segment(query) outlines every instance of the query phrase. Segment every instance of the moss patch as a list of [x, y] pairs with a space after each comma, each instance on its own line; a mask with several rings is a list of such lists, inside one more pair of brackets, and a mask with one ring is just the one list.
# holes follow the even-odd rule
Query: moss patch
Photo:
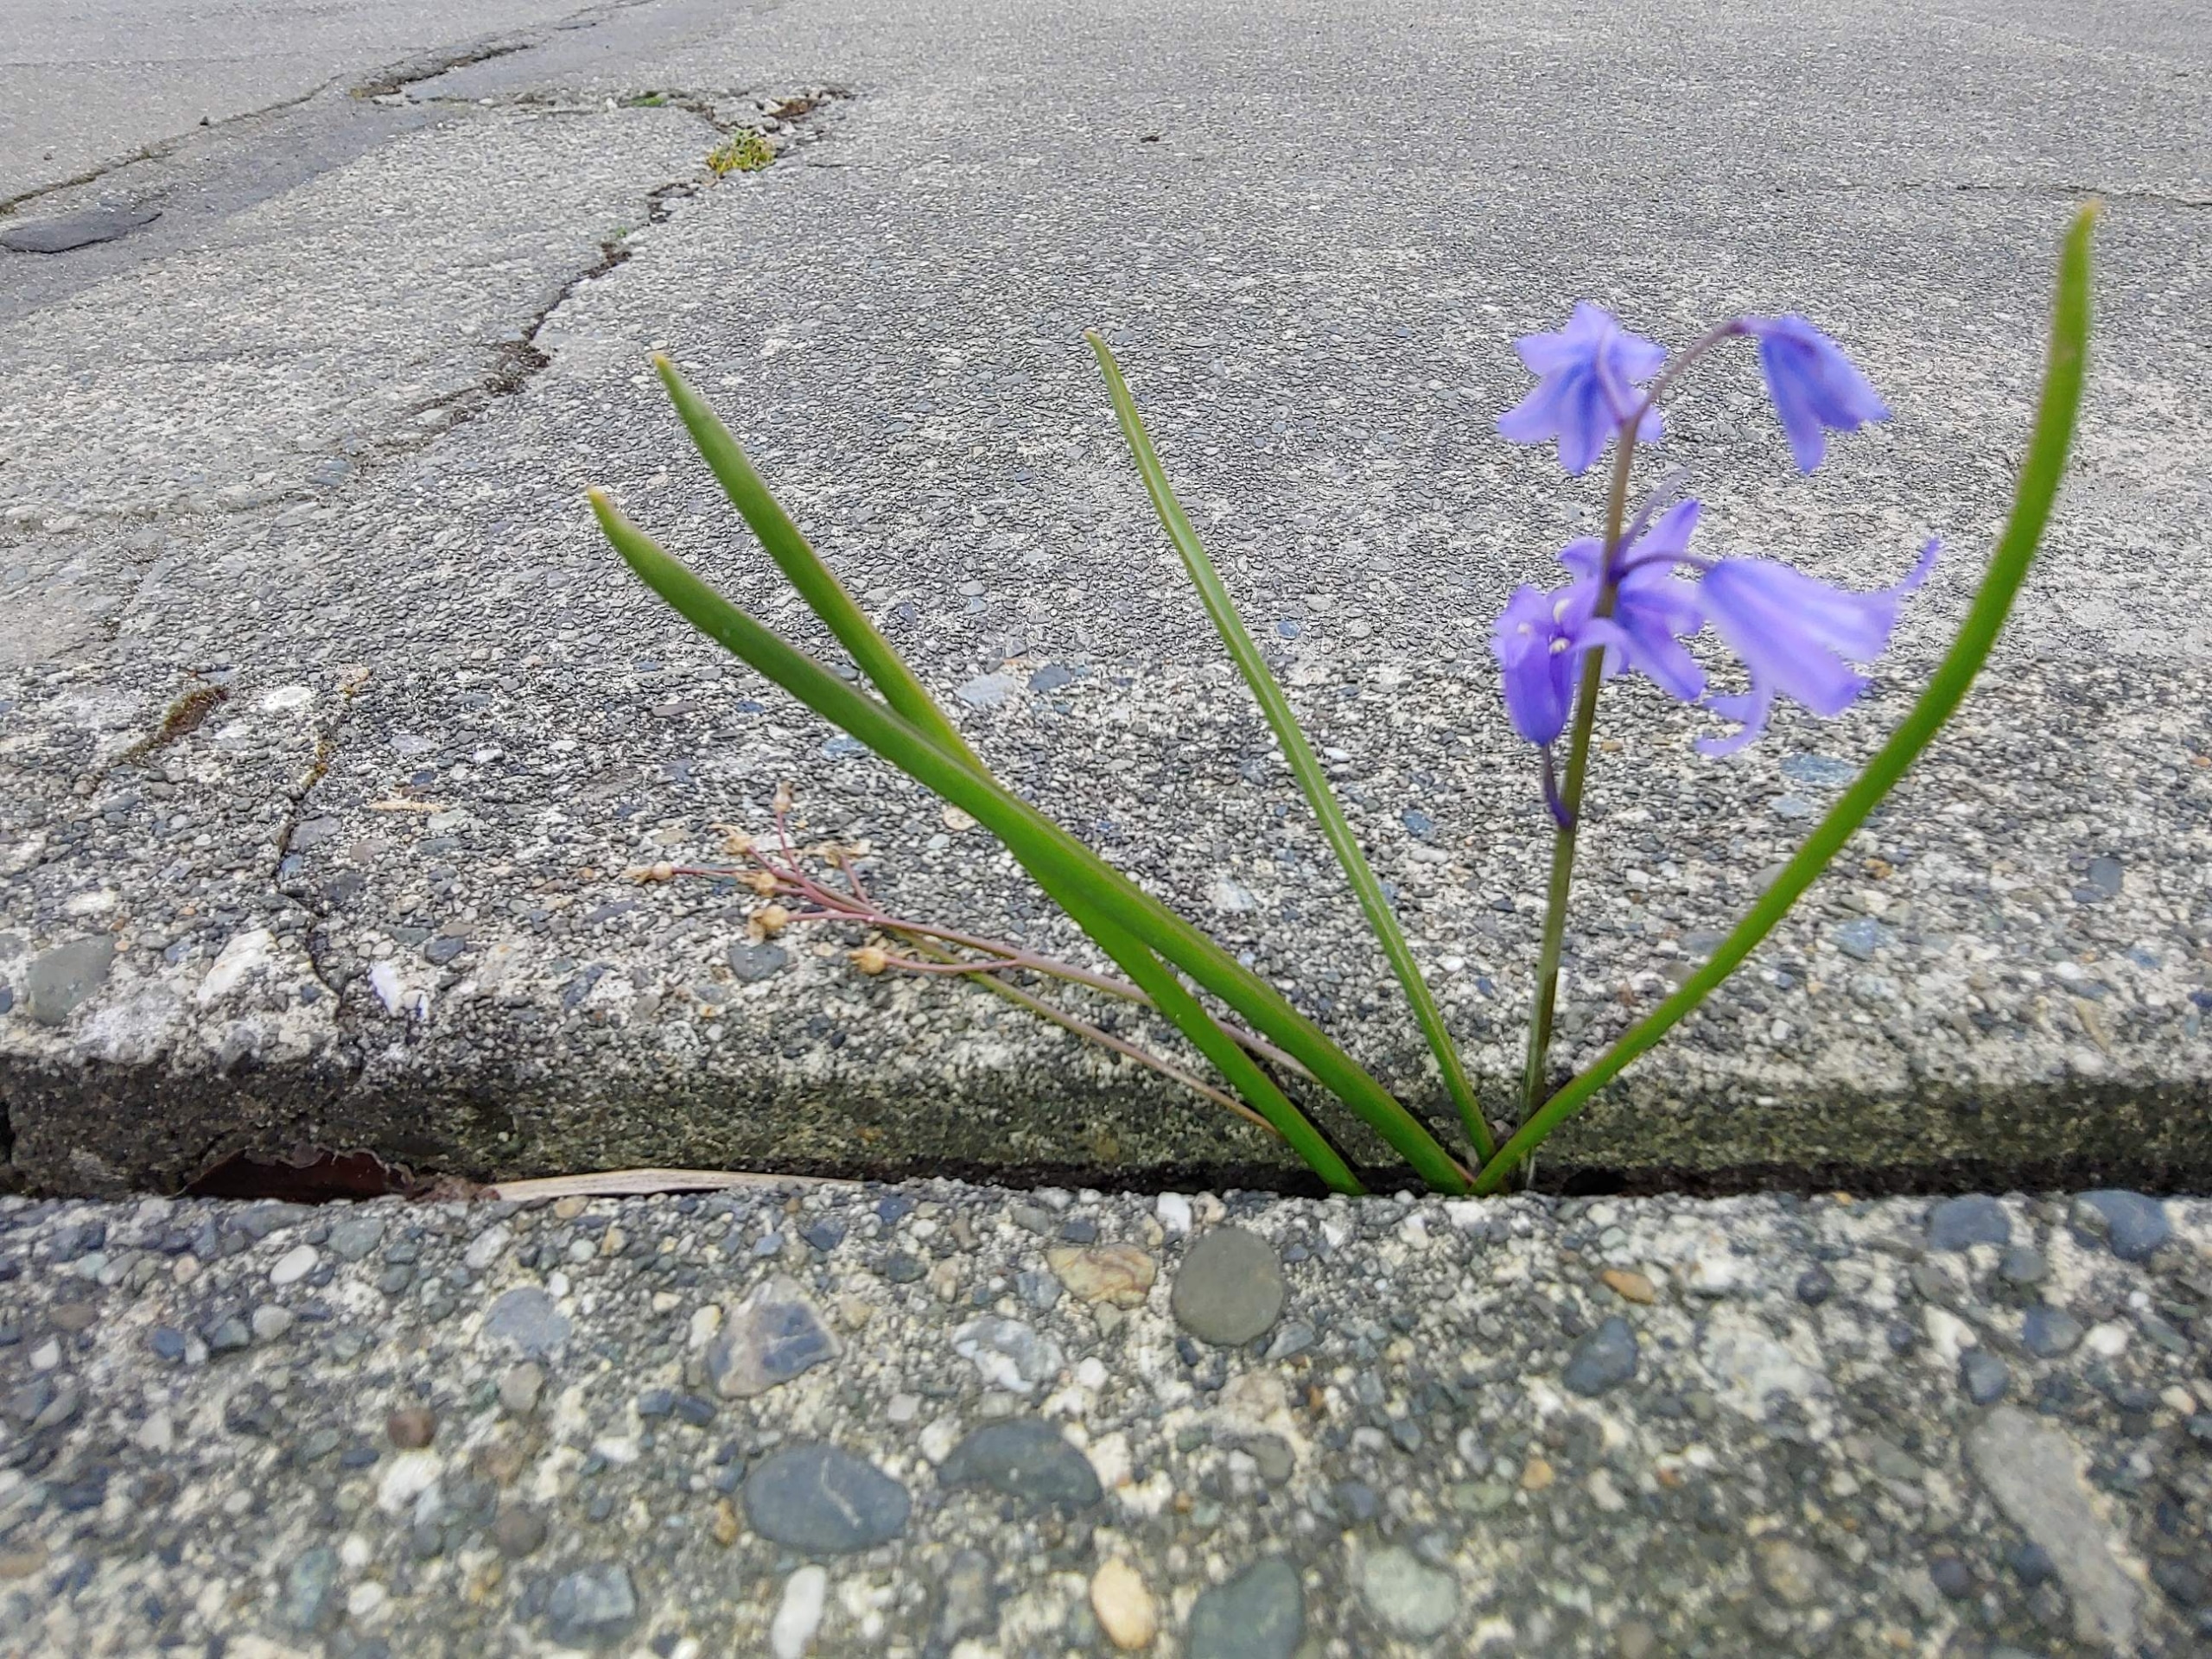
[[705, 158], [705, 165], [718, 179], [736, 173], [751, 173], [764, 169], [775, 160], [775, 152], [763, 134], [750, 128], [740, 129]]

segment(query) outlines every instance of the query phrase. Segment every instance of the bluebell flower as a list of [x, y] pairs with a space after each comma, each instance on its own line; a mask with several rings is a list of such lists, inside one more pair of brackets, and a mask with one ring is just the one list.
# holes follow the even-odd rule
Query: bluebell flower
[[1831, 340], [1800, 315], [1743, 318], [1742, 327], [1757, 340], [1761, 368], [1799, 470], [1810, 473], [1824, 457], [1827, 431], [1849, 432], [1869, 422], [1887, 420], [1891, 412], [1866, 379]]
[[1609, 677], [1629, 668], [1643, 673], [1671, 696], [1685, 702], [1696, 702], [1704, 694], [1705, 675], [1681, 642], [1699, 632], [1703, 623], [1697, 588], [1672, 574], [1676, 564], [1693, 563], [1688, 546], [1702, 510], [1700, 502], [1686, 499], [1631, 538], [1616, 561], [1616, 600], [1610, 620], [1594, 619], [1603, 543], [1596, 537], [1580, 539], [1562, 549], [1559, 557], [1576, 576], [1561, 622], [1580, 646], [1605, 645], [1604, 672]]
[[[1559, 332], [1533, 334], [1516, 340], [1516, 351], [1540, 382], [1520, 404], [1497, 419], [1498, 431], [1512, 442], [1532, 444], [1557, 438], [1560, 464], [1570, 474], [1581, 474], [1599, 454], [1621, 425], [1632, 416], [1643, 399], [1637, 387], [1659, 372], [1666, 359], [1665, 351], [1653, 341], [1625, 331], [1613, 315], [1593, 302], [1579, 302], [1567, 326]], [[1656, 409], [1646, 411], [1637, 430], [1639, 440], [1656, 441], [1662, 434]]]
[[1493, 641], [1510, 717], [1521, 736], [1544, 747], [1558, 739], [1571, 710], [1582, 653], [1602, 647], [1608, 677], [1630, 667], [1644, 672], [1675, 696], [1693, 702], [1702, 695], [1705, 676], [1680, 641], [1702, 626], [1694, 587], [1671, 575], [1673, 565], [1688, 557], [1688, 543], [1700, 509], [1691, 500], [1672, 509], [1636, 537], [1615, 563], [1618, 580], [1611, 617], [1596, 618], [1602, 544], [1597, 537], [1577, 540], [1560, 553], [1575, 579], [1548, 593], [1526, 585], [1515, 593], [1497, 621]]
[[1723, 718], [1740, 722], [1740, 729], [1726, 737], [1699, 740], [1699, 751], [1713, 757], [1731, 753], [1750, 742], [1765, 728], [1776, 695], [1786, 694], [1818, 715], [1831, 718], [1859, 696], [1870, 682], [1852, 665], [1872, 663], [1886, 647], [1904, 598], [1923, 583], [1940, 551], [1940, 539], [1930, 539], [1909, 575], [1893, 587], [1865, 594], [1840, 589], [1779, 563], [1757, 559], [1721, 559], [1707, 569], [1697, 588], [1703, 613], [1750, 673], [1751, 687], [1745, 694], [1707, 698], [1706, 706]]
[[1565, 590], [1550, 594], [1524, 584], [1511, 596], [1495, 626], [1492, 646], [1501, 665], [1503, 693], [1511, 723], [1524, 740], [1546, 748], [1560, 735], [1571, 708], [1580, 652], [1561, 624]]
[[[1853, 665], [1872, 663], [1885, 648], [1904, 599], [1923, 583], [1941, 549], [1939, 540], [1928, 543], [1912, 572], [1893, 587], [1865, 594], [1841, 589], [1779, 563], [1755, 558], [1706, 558], [1689, 550], [1702, 506], [1689, 499], [1633, 528], [1612, 564], [1616, 598], [1611, 616], [1597, 618], [1602, 544], [1596, 537], [1574, 541], [1559, 555], [1574, 579], [1548, 592], [1525, 586], [1516, 592], [1499, 619], [1494, 638], [1509, 715], [1522, 738], [1546, 748], [1560, 736], [1572, 709], [1578, 671], [1586, 651], [1603, 651], [1605, 674], [1640, 671], [1680, 702], [1704, 706], [1741, 728], [1726, 737], [1699, 740], [1700, 751], [1713, 757], [1735, 752], [1764, 730], [1777, 695], [1787, 695], [1824, 718], [1841, 713], [1870, 683]], [[1751, 684], [1742, 695], [1707, 696], [1706, 676], [1684, 644], [1709, 624], [1745, 665]], [[1702, 573], [1695, 583], [1681, 579], [1681, 569]]]

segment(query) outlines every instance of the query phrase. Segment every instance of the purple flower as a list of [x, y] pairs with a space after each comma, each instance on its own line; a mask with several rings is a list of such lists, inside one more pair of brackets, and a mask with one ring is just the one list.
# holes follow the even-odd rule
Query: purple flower
[[1547, 748], [1564, 729], [1574, 691], [1573, 677], [1580, 654], [1562, 628], [1560, 613], [1568, 589], [1549, 594], [1525, 585], [1514, 593], [1495, 626], [1492, 646], [1501, 665], [1503, 696], [1511, 723], [1524, 740]]
[[[1742, 728], [1726, 737], [1699, 740], [1700, 751], [1713, 757], [1739, 750], [1765, 729], [1776, 696], [1786, 694], [1822, 718], [1836, 715], [1870, 683], [1853, 665], [1872, 663], [1885, 648], [1904, 597], [1921, 586], [1938, 555], [1940, 541], [1929, 542], [1912, 571], [1893, 587], [1865, 594], [1841, 589], [1777, 562], [1748, 558], [1707, 559], [1688, 550], [1702, 508], [1691, 499], [1631, 530], [1628, 546], [1614, 557], [1615, 600], [1611, 616], [1598, 618], [1602, 544], [1594, 537], [1571, 543], [1560, 555], [1574, 579], [1548, 592], [1524, 586], [1509, 601], [1493, 634], [1509, 714], [1521, 736], [1545, 748], [1559, 739], [1572, 710], [1577, 675], [1585, 652], [1601, 649], [1605, 675], [1638, 671], [1681, 702], [1702, 705]], [[1751, 683], [1744, 694], [1708, 696], [1705, 675], [1683, 643], [1709, 623], [1744, 664]], [[1703, 573], [1694, 584], [1675, 574], [1682, 567]]]
[[1637, 537], [1615, 563], [1618, 580], [1611, 617], [1596, 618], [1602, 542], [1593, 537], [1572, 543], [1559, 555], [1575, 579], [1548, 593], [1526, 585], [1515, 593], [1496, 625], [1494, 640], [1509, 715], [1520, 734], [1543, 747], [1556, 741], [1571, 711], [1582, 653], [1592, 647], [1604, 648], [1606, 675], [1638, 669], [1683, 702], [1695, 702], [1703, 694], [1704, 674], [1680, 642], [1702, 626], [1695, 588], [1671, 575], [1674, 564], [1688, 557], [1688, 543], [1701, 508], [1690, 500], [1673, 508]]
[[1799, 470], [1812, 472], [1824, 457], [1827, 431], [1851, 432], [1867, 422], [1887, 420], [1891, 413], [1869, 383], [1833, 340], [1799, 315], [1743, 318], [1743, 327], [1757, 339], [1760, 365]]
[[1699, 740], [1698, 749], [1711, 757], [1731, 753], [1750, 742], [1765, 728], [1777, 693], [1785, 693], [1820, 716], [1832, 718], [1855, 699], [1870, 683], [1851, 664], [1872, 663], [1885, 648], [1904, 598], [1923, 582], [1940, 551], [1940, 539], [1930, 539], [1909, 575], [1891, 588], [1865, 594], [1840, 589], [1781, 563], [1758, 559], [1722, 559], [1706, 571], [1698, 590], [1704, 615], [1745, 664], [1751, 683], [1743, 695], [1710, 697], [1706, 705], [1719, 716], [1742, 723], [1740, 730], [1726, 737]]
[[1559, 557], [1575, 575], [1563, 622], [1580, 645], [1604, 645], [1607, 677], [1630, 668], [1642, 672], [1676, 699], [1693, 703], [1704, 695], [1705, 674], [1681, 643], [1703, 626], [1698, 588], [1672, 574], [1675, 564], [1693, 562], [1687, 548], [1701, 512], [1700, 503], [1688, 499], [1665, 512], [1616, 557], [1617, 590], [1611, 619], [1594, 620], [1602, 543], [1597, 537], [1578, 540], [1562, 550]]
[[[1600, 454], [1619, 427], [1634, 415], [1643, 398], [1637, 386], [1658, 372], [1667, 359], [1663, 349], [1649, 340], [1626, 332], [1609, 312], [1592, 302], [1582, 302], [1561, 332], [1526, 335], [1516, 342], [1516, 351], [1540, 382], [1518, 405], [1498, 418], [1498, 430], [1511, 442], [1533, 444], [1557, 438], [1560, 464], [1570, 474], [1581, 474]], [[1639, 439], [1656, 442], [1662, 434], [1659, 414], [1654, 409], [1644, 413], [1637, 432]]]

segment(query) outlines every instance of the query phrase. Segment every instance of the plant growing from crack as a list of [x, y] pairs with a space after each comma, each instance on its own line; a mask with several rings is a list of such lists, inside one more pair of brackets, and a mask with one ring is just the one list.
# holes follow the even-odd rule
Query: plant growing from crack
[[708, 155], [704, 164], [717, 180], [736, 173], [750, 173], [763, 170], [774, 162], [777, 154], [764, 134], [752, 128], [741, 126], [728, 139]]
[[[665, 358], [656, 366], [695, 444], [769, 556], [878, 693], [870, 697], [709, 587], [593, 491], [590, 502], [605, 534], [637, 575], [694, 626], [864, 745], [987, 827], [1126, 976], [1117, 979], [877, 910], [846, 849], [824, 849], [836, 882], [809, 874], [791, 849], [780, 793], [776, 845], [746, 847], [763, 928], [842, 921], [899, 944], [898, 954], [872, 938], [854, 954], [862, 971], [955, 975], [975, 981], [1268, 1127], [1336, 1191], [1363, 1190], [1346, 1158], [1286, 1089], [1331, 1097], [1381, 1137], [1433, 1189], [1489, 1193], [1504, 1187], [1541, 1142], [1710, 995], [1768, 935], [1938, 734], [1992, 651], [2037, 550], [2064, 468], [2080, 400], [2088, 323], [2092, 205], [2078, 214], [2063, 243], [2044, 383], [2012, 508], [1958, 633], [1906, 716], [1700, 969], [1580, 1073], [1554, 1083], [1551, 1030], [1598, 700], [1609, 677], [1633, 671], [1739, 728], [1700, 747], [1729, 753], [1758, 734], [1780, 693], [1823, 716], [1840, 713], [1866, 686], [1858, 669], [1885, 650], [1900, 605], [1933, 564], [1934, 542], [1898, 584], [1876, 594], [1847, 594], [1777, 563], [1691, 551], [1701, 507], [1662, 486], [1630, 512], [1635, 451], [1662, 440], [1662, 400], [1686, 370], [1733, 341], [1750, 340], [1800, 469], [1819, 464], [1829, 431], [1849, 431], [1888, 412], [1834, 343], [1796, 315], [1727, 320], [1672, 356], [1586, 303], [1561, 330], [1518, 342], [1538, 385], [1499, 425], [1515, 442], [1557, 442], [1562, 465], [1578, 476], [1612, 446], [1604, 534], [1561, 550], [1569, 581], [1548, 593], [1524, 587], [1507, 604], [1494, 636], [1509, 719], [1537, 747], [1554, 842], [1534, 1014], [1521, 1090], [1500, 1135], [1480, 1102], [1395, 916], [1288, 704], [1170, 486], [1117, 365], [1100, 336], [1088, 337], [1152, 503], [1217, 629], [1268, 720], [1431, 1049], [1472, 1158], [1468, 1162], [1268, 983], [996, 779], [779, 507], [728, 431]], [[1178, 1028], [1217, 1073], [1217, 1082], [1145, 1052], [1010, 982], [1038, 974], [1147, 1005]], [[1715, 695], [1684, 643], [1709, 626], [1743, 664], [1748, 691]], [[718, 872], [664, 865], [640, 873], [651, 880]]]

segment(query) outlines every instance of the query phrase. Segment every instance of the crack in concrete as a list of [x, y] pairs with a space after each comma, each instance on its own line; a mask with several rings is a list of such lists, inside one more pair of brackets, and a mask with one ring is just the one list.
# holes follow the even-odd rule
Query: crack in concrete
[[[456, 410], [455, 418], [434, 431], [397, 437], [378, 447], [381, 459], [418, 452], [484, 413], [496, 400], [520, 393], [535, 376], [550, 365], [552, 359], [537, 343], [540, 332], [583, 284], [604, 276], [628, 261], [635, 251], [626, 238], [634, 230], [660, 226], [672, 216], [675, 202], [696, 197], [706, 186], [689, 178], [668, 181], [646, 191], [645, 223], [621, 237], [601, 241], [600, 259], [572, 274], [524, 324], [519, 338], [496, 346], [494, 372], [479, 382], [428, 400], [407, 412], [414, 419], [442, 409]], [[819, 113], [851, 97], [842, 88], [822, 88], [780, 99], [773, 108], [785, 128], [797, 133]], [[663, 107], [679, 108], [696, 117], [720, 134], [746, 124], [718, 119], [703, 94], [669, 92]], [[779, 163], [789, 152], [778, 152]]]
[[201, 139], [309, 104], [345, 85], [349, 98], [370, 101], [403, 92], [407, 87], [462, 68], [539, 48], [558, 34], [593, 26], [653, 0], [614, 0], [585, 8], [533, 30], [475, 37], [468, 42], [416, 54], [378, 67], [367, 79], [347, 86], [348, 74], [331, 75], [304, 92], [182, 130], [100, 162], [72, 177], [37, 186], [0, 199], [0, 218], [8, 218], [25, 205], [86, 187], [138, 165], [170, 159], [186, 146]]
[[1918, 194], [1982, 194], [2018, 195], [2044, 200], [2139, 202], [2196, 210], [2212, 208], [2212, 196], [2195, 196], [2145, 187], [2108, 188], [2069, 181], [1923, 180], [1882, 181], [1835, 186], [1839, 191], [1855, 194], [1903, 195]]
[[308, 812], [308, 801], [337, 757], [343, 733], [350, 719], [354, 698], [368, 682], [368, 671], [365, 669], [346, 673], [338, 683], [339, 703], [321, 727], [308, 767], [294, 790], [276, 839], [276, 865], [269, 878], [270, 893], [303, 918], [301, 950], [315, 980], [331, 999], [334, 1046], [348, 1070], [345, 1087], [349, 1089], [365, 1067], [365, 1050], [343, 995], [345, 982], [334, 976], [328, 953], [327, 912], [315, 903], [310, 890], [288, 884], [284, 865], [292, 859], [291, 840]]
[[334, 86], [343, 77], [332, 77], [300, 94], [194, 128], [144, 146], [129, 155], [114, 158], [73, 178], [34, 188], [0, 200], [0, 217], [10, 216], [21, 205], [93, 183], [136, 166], [168, 159], [188, 144], [235, 126], [260, 120], [307, 105]]
[[481, 36], [466, 45], [423, 53], [381, 68], [373, 78], [350, 89], [355, 98], [374, 99], [407, 93], [409, 89], [454, 72], [541, 48], [556, 35], [595, 27], [629, 10], [654, 3], [656, 0], [603, 0], [537, 28]]

